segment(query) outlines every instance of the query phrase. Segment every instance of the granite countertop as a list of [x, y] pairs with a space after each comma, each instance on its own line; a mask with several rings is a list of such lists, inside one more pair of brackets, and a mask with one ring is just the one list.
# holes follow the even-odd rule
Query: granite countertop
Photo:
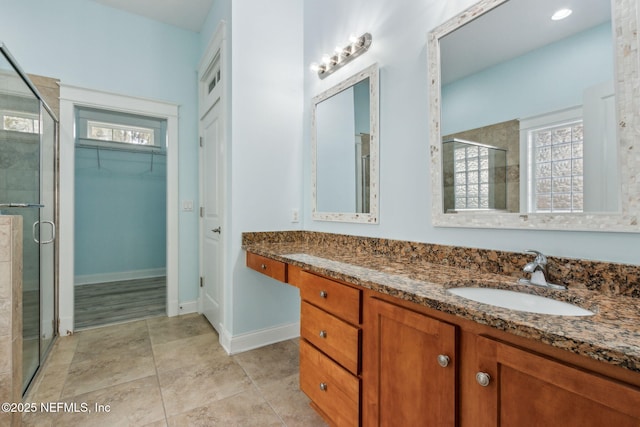
[[[559, 291], [536, 287], [519, 285], [515, 276], [489, 273], [398, 256], [357, 253], [344, 247], [318, 245], [312, 242], [264, 242], [244, 243], [243, 248], [253, 253], [300, 267], [306, 270], [409, 301], [523, 337], [533, 339], [578, 354], [640, 373], [640, 311], [638, 307], [639, 299], [620, 295], [609, 295], [583, 288]], [[446, 289], [461, 286], [487, 287], [508, 289], [537, 294], [572, 303], [595, 312], [594, 316], [578, 317], [548, 315], [520, 312], [480, 303], [450, 294]]]

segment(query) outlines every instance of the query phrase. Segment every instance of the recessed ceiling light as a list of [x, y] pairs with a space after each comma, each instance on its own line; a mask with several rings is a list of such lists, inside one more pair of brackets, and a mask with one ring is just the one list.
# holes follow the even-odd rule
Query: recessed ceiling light
[[573, 13], [571, 9], [564, 8], [558, 10], [552, 15], [551, 19], [555, 21], [561, 20], [566, 18]]

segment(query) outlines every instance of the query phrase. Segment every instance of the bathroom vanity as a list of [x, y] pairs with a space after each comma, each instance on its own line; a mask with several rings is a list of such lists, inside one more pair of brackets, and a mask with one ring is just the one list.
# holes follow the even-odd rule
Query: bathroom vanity
[[[640, 424], [640, 330], [638, 326], [636, 266], [591, 263], [577, 260], [550, 260], [552, 279], [558, 264], [575, 272], [562, 276], [570, 290], [555, 291], [517, 285], [520, 270], [529, 255], [311, 232], [285, 232], [281, 233], [245, 233], [242, 237], [249, 267], [301, 289], [300, 388], [311, 398], [313, 407], [332, 425], [450, 425], [473, 426], [535, 425], [600, 425], [633, 426]], [[447, 289], [464, 286], [513, 289], [563, 300], [593, 311], [595, 315], [583, 317], [543, 315], [510, 310], [476, 302], [450, 294]], [[590, 270], [581, 283], [576, 272], [584, 272]], [[605, 286], [611, 280], [616, 286]]]

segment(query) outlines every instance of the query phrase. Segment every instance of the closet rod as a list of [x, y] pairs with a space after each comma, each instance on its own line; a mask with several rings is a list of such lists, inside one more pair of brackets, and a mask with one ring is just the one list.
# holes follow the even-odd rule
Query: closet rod
[[75, 147], [100, 150], [119, 151], [136, 153], [145, 154], [151, 154], [155, 155], [166, 156], [166, 152], [158, 148], [154, 148], [148, 147], [143, 148], [133, 149], [121, 147], [111, 147], [107, 146], [77, 143]]

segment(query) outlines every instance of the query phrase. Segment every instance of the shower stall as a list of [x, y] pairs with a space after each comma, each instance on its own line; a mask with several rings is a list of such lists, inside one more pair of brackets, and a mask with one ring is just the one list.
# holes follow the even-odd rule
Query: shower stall
[[22, 314], [23, 336], [23, 377], [22, 392], [26, 390], [52, 345], [56, 330], [56, 276], [55, 272], [56, 242], [56, 210], [57, 187], [56, 181], [57, 125], [57, 119], [27, 75], [23, 72], [4, 44], [0, 43], [0, 215], [18, 215], [23, 217], [23, 307]]

